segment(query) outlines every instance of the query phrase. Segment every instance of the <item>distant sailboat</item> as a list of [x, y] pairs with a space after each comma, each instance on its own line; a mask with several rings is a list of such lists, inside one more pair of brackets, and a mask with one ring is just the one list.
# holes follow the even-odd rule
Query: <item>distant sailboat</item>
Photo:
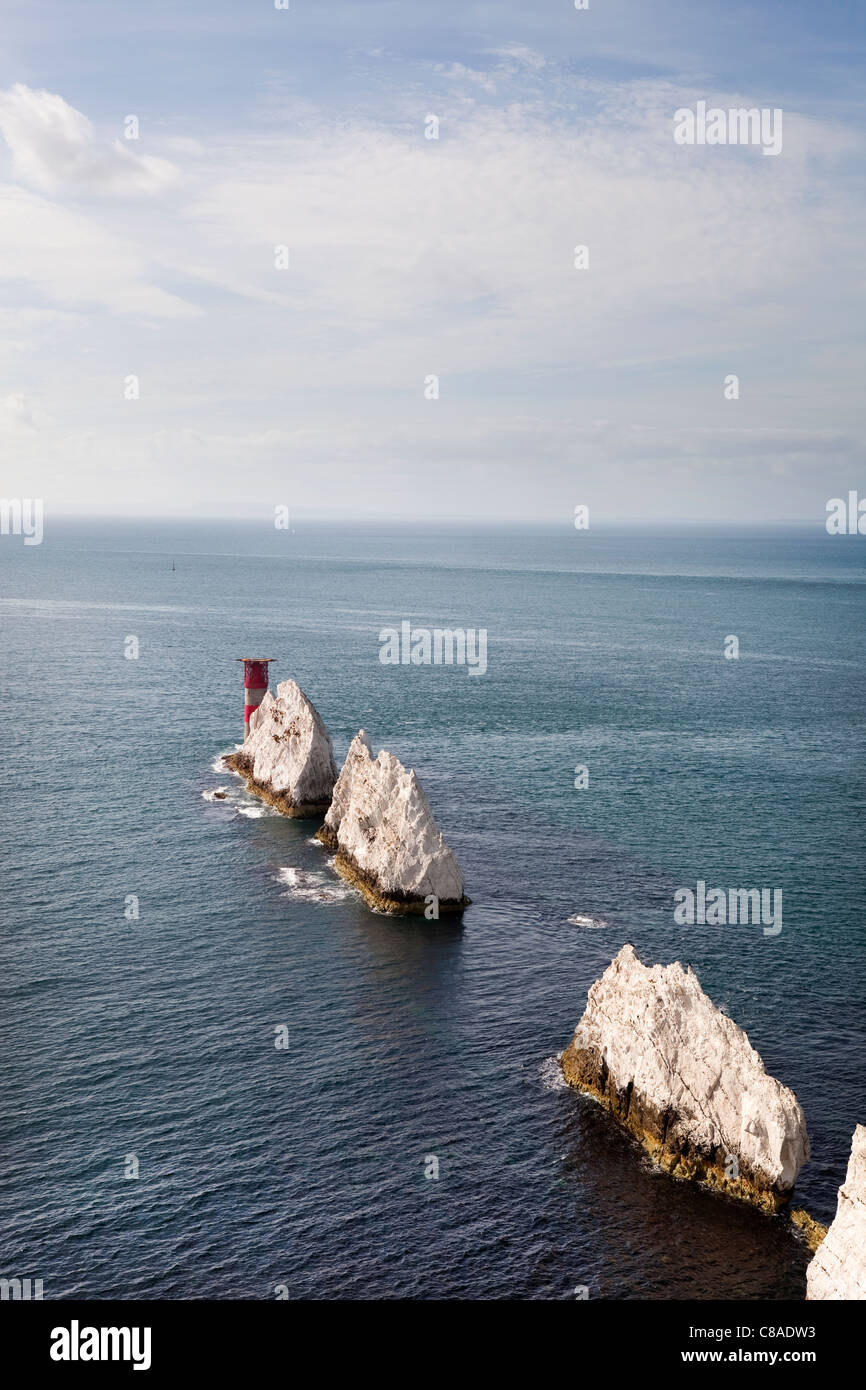
[[176, 571], [176, 567], [174, 562], [173, 560], [172, 567], [172, 572], [174, 572]]

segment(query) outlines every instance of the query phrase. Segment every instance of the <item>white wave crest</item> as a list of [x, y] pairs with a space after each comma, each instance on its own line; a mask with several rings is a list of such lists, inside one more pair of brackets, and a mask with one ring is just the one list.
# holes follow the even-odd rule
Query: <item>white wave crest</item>
[[217, 773], [224, 774], [228, 771], [237, 777], [242, 776], [234, 769], [226, 768], [223, 759], [233, 753], [240, 751], [244, 745], [236, 744], [231, 748], [217, 755], [211, 764], [211, 770]]
[[542, 1085], [545, 1090], [554, 1091], [568, 1089], [568, 1085], [563, 1075], [560, 1060], [561, 1054], [556, 1054], [545, 1059], [540, 1066], [539, 1073]]
[[293, 867], [284, 867], [279, 870], [277, 878], [289, 890], [283, 895], [302, 901], [334, 902], [343, 900], [351, 896], [351, 888], [338, 880], [334, 881], [329, 875]]
[[208, 801], [228, 801], [229, 797], [228, 787], [219, 787], [214, 789], [203, 791], [202, 794], [203, 798]]

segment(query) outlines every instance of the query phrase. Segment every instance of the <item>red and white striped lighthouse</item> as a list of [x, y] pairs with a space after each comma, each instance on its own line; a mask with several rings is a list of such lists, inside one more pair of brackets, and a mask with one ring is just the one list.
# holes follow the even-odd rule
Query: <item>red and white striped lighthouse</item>
[[244, 664], [244, 737], [248, 737], [250, 730], [250, 717], [254, 710], [258, 708], [268, 688], [269, 664], [272, 658], [236, 658]]

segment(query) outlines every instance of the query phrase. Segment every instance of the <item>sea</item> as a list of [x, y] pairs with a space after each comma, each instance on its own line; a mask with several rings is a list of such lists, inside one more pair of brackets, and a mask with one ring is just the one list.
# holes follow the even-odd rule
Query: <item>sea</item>
[[[0, 536], [2, 882], [0, 886], [0, 1276], [42, 1279], [45, 1299], [802, 1299], [809, 1251], [785, 1214], [771, 1217], [660, 1173], [599, 1105], [563, 1085], [557, 1061], [585, 1007], [587, 990], [626, 941], [649, 963], [684, 962], [804, 1106], [813, 1151], [792, 1200], [824, 1224], [832, 1219], [855, 1125], [866, 1121], [866, 934], [864, 930], [866, 540], [808, 528], [595, 529], [299, 523], [282, 532], [262, 522], [47, 520], [42, 544]], [[331, 730], [338, 765], [359, 728], [416, 771], [473, 900], [461, 920], [377, 915], [335, 873], [310, 821], [287, 820], [253, 797], [218, 761], [243, 738], [242, 656], [272, 657], [271, 682], [296, 678]], [[486, 630], [488, 666], [382, 664], [380, 632], [401, 625]], [[678, 924], [674, 895], [698, 884], [782, 892], [782, 930], [768, 935], [760, 923]]]

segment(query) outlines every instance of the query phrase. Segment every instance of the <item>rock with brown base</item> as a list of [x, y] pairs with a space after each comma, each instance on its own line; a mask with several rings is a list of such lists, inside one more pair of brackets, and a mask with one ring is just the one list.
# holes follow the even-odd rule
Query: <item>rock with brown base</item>
[[293, 679], [279, 683], [275, 696], [269, 690], [250, 719], [250, 732], [241, 748], [224, 759], [225, 765], [245, 777], [248, 789], [289, 817], [305, 817], [323, 814], [328, 808], [337, 775], [330, 735], [316, 709]]
[[335, 866], [343, 877], [356, 886], [375, 909], [391, 913], [424, 913], [434, 899], [436, 910], [429, 915], [460, 912], [468, 905], [462, 872], [441, 834], [414, 771], [405, 769], [396, 757], [382, 750], [374, 760], [367, 735], [362, 731], [354, 738], [334, 789], [332, 801], [318, 838], [335, 853]]
[[812, 1253], [816, 1252], [819, 1246], [827, 1234], [828, 1229], [815, 1220], [803, 1207], [790, 1210], [790, 1219], [794, 1226], [800, 1230], [807, 1246]]
[[801, 1166], [810, 1157], [804, 1114], [792, 1091], [770, 1076], [742, 1029], [712, 1004], [693, 973], [680, 964], [644, 966], [631, 945], [625, 945], [589, 992], [586, 1010], [560, 1063], [568, 1083], [597, 1097], [637, 1137], [655, 1162], [672, 1176], [697, 1180], [772, 1212], [787, 1202]]
[[807, 1270], [807, 1300], [866, 1301], [866, 1126], [859, 1125], [855, 1128], [845, 1181], [839, 1190], [836, 1215]]

